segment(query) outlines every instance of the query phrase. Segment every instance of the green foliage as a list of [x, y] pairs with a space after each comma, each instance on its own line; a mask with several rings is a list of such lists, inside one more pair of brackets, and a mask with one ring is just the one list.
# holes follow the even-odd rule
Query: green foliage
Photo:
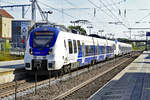
[[125, 38], [118, 38], [116, 39], [120, 42], [129, 43], [129, 40]]
[[80, 32], [80, 34], [85, 35], [87, 35], [86, 30], [80, 26], [69, 26], [68, 28], [72, 30], [75, 30]]
[[0, 61], [4, 61], [17, 60], [25, 58], [22, 56], [20, 56], [10, 55], [9, 51], [11, 47], [10, 42], [9, 44], [9, 40], [6, 40], [3, 44], [3, 48], [1, 52], [0, 50]]
[[142, 46], [136, 45], [135, 46], [133, 42], [132, 44], [132, 47], [133, 51], [141, 51], [145, 50], [146, 46], [147, 45], [140, 45]]
[[8, 61], [15, 60], [19, 60], [24, 58], [25, 57], [21, 56], [10, 55], [8, 51], [0, 51], [0, 61]]
[[12, 47], [11, 46], [9, 42], [9, 40], [6, 40], [4, 43], [4, 47], [5, 51], [10, 51], [8, 50]]

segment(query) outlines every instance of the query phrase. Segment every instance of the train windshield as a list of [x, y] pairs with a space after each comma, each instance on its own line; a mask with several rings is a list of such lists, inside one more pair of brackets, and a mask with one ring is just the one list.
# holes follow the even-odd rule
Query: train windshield
[[54, 32], [50, 31], [52, 32], [48, 31], [50, 32], [36, 32], [34, 33], [33, 44], [33, 48], [49, 48], [50, 45], [53, 38]]

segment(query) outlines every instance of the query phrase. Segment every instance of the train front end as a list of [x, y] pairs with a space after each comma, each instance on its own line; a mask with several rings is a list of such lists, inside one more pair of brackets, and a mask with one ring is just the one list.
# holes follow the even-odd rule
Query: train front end
[[39, 27], [41, 28], [37, 28], [33, 30], [32, 31], [30, 34], [29, 39], [28, 37], [27, 43], [25, 55], [24, 59], [25, 65], [25, 69], [31, 71], [40, 70], [41, 72], [45, 72], [49, 70], [54, 70], [55, 64], [54, 55], [55, 43], [57, 39], [58, 33], [59, 35], [59, 30], [57, 28], [51, 27]]

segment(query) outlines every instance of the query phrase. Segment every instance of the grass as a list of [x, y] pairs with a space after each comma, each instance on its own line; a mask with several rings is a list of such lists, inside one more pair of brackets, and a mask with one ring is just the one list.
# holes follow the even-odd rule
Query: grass
[[131, 49], [133, 49], [133, 51], [139, 51], [137, 50], [141, 51], [145, 50], [146, 47], [144, 46], [138, 46], [140, 47], [135, 46]]
[[20, 60], [24, 58], [25, 57], [21, 56], [10, 55], [8, 51], [4, 52], [5, 51], [0, 51], [0, 61], [7, 61], [16, 60]]

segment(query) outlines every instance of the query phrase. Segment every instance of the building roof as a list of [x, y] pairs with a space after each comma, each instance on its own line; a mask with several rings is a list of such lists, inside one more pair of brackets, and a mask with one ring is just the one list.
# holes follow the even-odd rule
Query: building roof
[[31, 22], [33, 20], [29, 19], [22, 18], [20, 19], [16, 19], [12, 20], [15, 21], [19, 22], [18, 21], [22, 22], [26, 21], [24, 22], [29, 22], [27, 21]]
[[0, 16], [10, 18], [14, 19], [12, 18], [15, 18], [8, 13], [8, 12], [3, 9], [0, 9]]

